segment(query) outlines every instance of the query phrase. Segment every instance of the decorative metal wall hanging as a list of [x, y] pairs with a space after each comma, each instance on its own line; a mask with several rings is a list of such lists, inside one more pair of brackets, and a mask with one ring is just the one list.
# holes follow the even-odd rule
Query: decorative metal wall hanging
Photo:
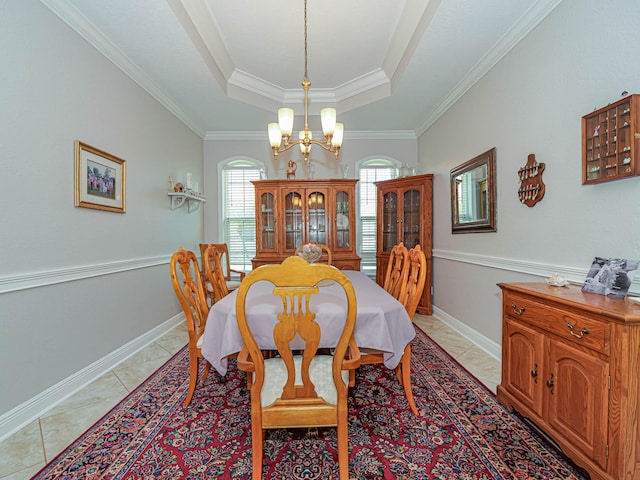
[[526, 165], [518, 170], [518, 174], [520, 181], [520, 187], [518, 190], [518, 195], [520, 202], [531, 208], [544, 197], [545, 191], [545, 185], [542, 180], [542, 174], [545, 168], [545, 164], [536, 162], [534, 154], [529, 154]]

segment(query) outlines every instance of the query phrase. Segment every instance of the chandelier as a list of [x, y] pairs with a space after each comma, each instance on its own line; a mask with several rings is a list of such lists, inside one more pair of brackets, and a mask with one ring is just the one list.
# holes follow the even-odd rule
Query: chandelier
[[[344, 127], [342, 123], [336, 123], [336, 110], [332, 108], [324, 108], [320, 112], [324, 141], [313, 139], [308, 124], [308, 92], [311, 84], [308, 77], [307, 64], [307, 0], [304, 0], [304, 74], [302, 85], [304, 92], [304, 129], [299, 132], [297, 140], [291, 140], [294, 118], [294, 110], [290, 108], [279, 108], [278, 113], [278, 123], [268, 123], [268, 130], [269, 139], [274, 157], [277, 160], [278, 153], [287, 151], [296, 145], [300, 145], [300, 149], [306, 165], [308, 163], [312, 145], [318, 145], [325, 150], [333, 153], [338, 159], [343, 137]], [[296, 164], [290, 160], [287, 172], [287, 177], [294, 177]]]

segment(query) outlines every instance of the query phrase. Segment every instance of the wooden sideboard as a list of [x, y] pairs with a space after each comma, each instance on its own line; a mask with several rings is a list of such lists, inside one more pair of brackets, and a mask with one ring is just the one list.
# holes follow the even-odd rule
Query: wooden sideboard
[[555, 441], [574, 462], [588, 471], [592, 479], [624, 480], [640, 480], [640, 405], [640, 306], [627, 300], [582, 292], [580, 286], [555, 287], [542, 283], [501, 284], [503, 300], [502, 341], [502, 379], [497, 391], [498, 401], [531, 420]]

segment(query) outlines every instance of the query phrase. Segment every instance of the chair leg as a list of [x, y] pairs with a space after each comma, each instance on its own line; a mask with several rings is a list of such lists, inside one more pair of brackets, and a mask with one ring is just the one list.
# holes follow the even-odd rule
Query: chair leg
[[404, 388], [405, 394], [409, 403], [410, 407], [412, 411], [416, 416], [421, 416], [417, 408], [412, 392], [412, 388], [410, 374], [411, 370], [410, 367], [411, 353], [411, 349], [410, 344], [407, 344], [403, 353], [401, 360], [401, 365], [400, 372], [396, 372], [401, 374], [401, 383]]
[[190, 352], [190, 378], [187, 396], [183, 404], [185, 408], [190, 404], [192, 397], [194, 393], [197, 381], [198, 371], [198, 356], [194, 352]]
[[348, 418], [346, 410], [338, 420], [337, 425], [337, 445], [338, 453], [339, 475], [340, 480], [349, 480], [349, 462], [348, 439]]
[[211, 365], [206, 359], [205, 361], [206, 363], [204, 372], [202, 378], [203, 383], [206, 379], [210, 370]]
[[252, 426], [252, 480], [262, 480], [263, 451], [264, 435], [264, 430], [260, 427], [256, 428], [255, 426]]

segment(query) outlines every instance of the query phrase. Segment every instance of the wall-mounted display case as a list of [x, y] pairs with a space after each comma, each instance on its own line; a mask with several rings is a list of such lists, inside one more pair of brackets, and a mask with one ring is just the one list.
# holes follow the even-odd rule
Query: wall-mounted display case
[[582, 117], [583, 176], [583, 184], [599, 183], [633, 176], [640, 175], [640, 166], [637, 158], [640, 136], [638, 129], [640, 125], [640, 116], [638, 106], [639, 95], [630, 95], [614, 103], [608, 105]]

